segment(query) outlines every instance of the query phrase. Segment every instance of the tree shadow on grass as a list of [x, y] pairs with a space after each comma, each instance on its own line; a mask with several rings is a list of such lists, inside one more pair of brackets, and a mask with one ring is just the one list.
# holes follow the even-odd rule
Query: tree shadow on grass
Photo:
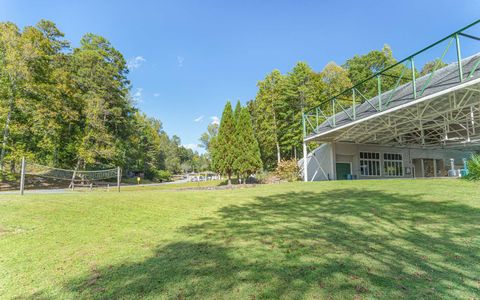
[[142, 297], [185, 298], [303, 298], [307, 297], [336, 298], [366, 297], [372, 298], [468, 298], [480, 294], [480, 246], [478, 238], [480, 223], [480, 210], [454, 202], [433, 202], [422, 199], [422, 195], [407, 195], [351, 189], [340, 189], [326, 192], [286, 193], [257, 198], [248, 204], [227, 206], [219, 210], [214, 217], [202, 219], [198, 224], [180, 229], [189, 238], [157, 248], [154, 256], [138, 263], [130, 263], [92, 270], [91, 274], [68, 283], [65, 289], [82, 297], [95, 298], [137, 298]]

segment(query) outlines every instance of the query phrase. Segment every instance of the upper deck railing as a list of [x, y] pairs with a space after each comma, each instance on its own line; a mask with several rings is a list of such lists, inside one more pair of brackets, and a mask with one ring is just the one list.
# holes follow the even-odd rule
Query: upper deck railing
[[[367, 103], [369, 107], [378, 112], [383, 111], [391, 107], [392, 101], [399, 89], [408, 86], [410, 90], [410, 96], [413, 100], [423, 96], [428, 88], [436, 71], [446, 65], [444, 61], [450, 57], [456, 63], [458, 71], [457, 79], [460, 83], [472, 77], [480, 64], [480, 58], [475, 62], [473, 66], [469, 66], [469, 72], [465, 74], [462, 68], [462, 46], [464, 39], [478, 43], [480, 37], [470, 32], [474, 26], [480, 24], [480, 19], [470, 24], [392, 65], [387, 67], [329, 99], [322, 102], [304, 113], [302, 117], [304, 138], [312, 134], [319, 133], [319, 126], [323, 124], [331, 129], [338, 126], [339, 116], [344, 120], [353, 121], [363, 118], [358, 112], [358, 106]], [[422, 75], [422, 80], [418, 81], [419, 73], [414, 66], [417, 60], [424, 64], [429, 58], [434, 58], [434, 63], [431, 70]], [[432, 56], [433, 50], [439, 47], [443, 50], [440, 56]], [[455, 54], [451, 56], [450, 48], [455, 43]], [[479, 25], [474, 29], [480, 29]]]

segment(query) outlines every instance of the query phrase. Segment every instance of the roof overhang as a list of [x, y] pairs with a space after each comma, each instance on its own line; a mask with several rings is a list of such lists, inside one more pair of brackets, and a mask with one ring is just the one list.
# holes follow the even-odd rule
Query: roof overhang
[[305, 138], [304, 142], [348, 142], [360, 144], [373, 144], [397, 146], [409, 146], [453, 148], [480, 148], [480, 77], [415, 100], [333, 128], [320, 133], [310, 135]]

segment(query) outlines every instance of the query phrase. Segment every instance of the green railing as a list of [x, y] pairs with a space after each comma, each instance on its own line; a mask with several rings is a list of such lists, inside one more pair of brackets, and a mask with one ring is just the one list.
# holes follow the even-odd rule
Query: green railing
[[[311, 134], [318, 133], [319, 126], [326, 121], [328, 127], [333, 128], [337, 127], [338, 119], [341, 112], [342, 120], [354, 121], [360, 118], [358, 111], [358, 106], [366, 103], [376, 111], [380, 112], [389, 108], [393, 98], [396, 94], [399, 87], [404, 87], [408, 85], [411, 90], [410, 97], [414, 99], [422, 97], [429, 86], [436, 71], [444, 66], [443, 60], [453, 44], [455, 43], [456, 53], [456, 62], [458, 70], [458, 82], [462, 82], [472, 77], [480, 64], [480, 59], [472, 66], [466, 77], [462, 68], [462, 59], [460, 37], [466, 38], [480, 42], [480, 37], [466, 33], [467, 30], [480, 23], [480, 19], [465, 27], [426, 47], [415, 53], [360, 82], [329, 99], [322, 102], [304, 113], [302, 117], [304, 138]], [[434, 67], [429, 73], [423, 74], [426, 79], [422, 80], [421, 85], [417, 86], [418, 82], [418, 73], [415, 67], [416, 58], [444, 42], [446, 46], [442, 53], [440, 58], [436, 58]], [[375, 101], [371, 100], [376, 97]], [[387, 86], [388, 90], [384, 87]]]

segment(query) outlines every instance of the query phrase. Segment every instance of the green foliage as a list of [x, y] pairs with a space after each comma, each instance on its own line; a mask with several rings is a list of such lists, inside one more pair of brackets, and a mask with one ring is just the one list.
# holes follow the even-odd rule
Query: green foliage
[[233, 165], [234, 171], [239, 179], [245, 176], [244, 170], [244, 166], [242, 164], [242, 159], [246, 156], [245, 149], [245, 144], [243, 132], [243, 126], [241, 118], [242, 118], [242, 107], [240, 101], [237, 101], [233, 115], [235, 128], [233, 149], [235, 158]]
[[339, 66], [334, 62], [329, 62], [319, 74], [321, 80], [323, 84], [322, 87], [323, 88], [322, 93], [323, 99], [327, 100], [339, 94], [352, 86], [348, 71], [343, 68]]
[[212, 140], [212, 139], [218, 135], [218, 131], [219, 125], [216, 123], [210, 123], [207, 128], [207, 132], [203, 133], [200, 138], [200, 147], [202, 147], [206, 149], [208, 152], [210, 149], [210, 147], [209, 147]]
[[165, 170], [157, 170], [153, 179], [158, 181], [160, 182], [164, 182], [171, 181], [171, 174], [169, 171]]
[[96, 169], [120, 165], [126, 175], [129, 171], [142, 172], [155, 177], [159, 170], [167, 170], [172, 173], [180, 172], [182, 164], [195, 160], [200, 161], [207, 158], [182, 147], [178, 137], [170, 137], [163, 131], [161, 121], [146, 116], [138, 111], [133, 105], [130, 93], [130, 83], [127, 78], [128, 70], [123, 55], [104, 37], [89, 33], [82, 37], [79, 47], [73, 49], [53, 22], [42, 19], [36, 26], [27, 26], [21, 31], [14, 23], [0, 22], [0, 125], [1, 139], [0, 168], [6, 173], [5, 167], [15, 168], [23, 155], [31, 161], [64, 168]]
[[242, 107], [240, 101], [237, 101], [233, 115], [233, 117], [236, 123], [240, 118], [240, 116], [242, 111]]
[[[357, 84], [363, 81], [386, 68], [395, 64], [397, 61], [393, 56], [391, 48], [386, 44], [381, 50], [374, 50], [364, 55], [356, 55], [352, 58], [347, 60], [344, 67], [348, 72], [352, 84]], [[386, 75], [382, 75], [380, 79], [381, 79], [382, 90], [386, 91], [392, 89], [395, 85], [400, 75], [404, 72], [403, 83], [409, 80], [406, 78], [411, 78], [411, 70], [403, 65], [399, 65], [385, 72]], [[377, 78], [373, 78], [358, 86], [357, 88], [365, 97], [370, 98], [374, 96], [378, 93]]]
[[300, 170], [298, 166], [297, 160], [293, 159], [289, 159], [291, 160], [282, 160], [277, 166], [276, 171], [275, 169], [275, 174], [283, 180], [286, 180], [290, 182], [299, 180], [300, 174]]
[[239, 101], [233, 114], [230, 102], [227, 102], [222, 115], [218, 136], [211, 139], [210, 144], [209, 151], [212, 158], [214, 169], [223, 174], [227, 175], [229, 184], [231, 184], [231, 175], [236, 174], [239, 178], [243, 178], [245, 183], [247, 178], [262, 169], [262, 163], [257, 139], [255, 136], [249, 111], [247, 107], [242, 107]]
[[[258, 89], [255, 99], [249, 102], [248, 106], [251, 116], [255, 135], [258, 141], [263, 165], [267, 170], [274, 170], [281, 159], [298, 159], [301, 154], [303, 133], [302, 122], [302, 112], [314, 106], [322, 104], [321, 109], [327, 113], [331, 112], [331, 104], [328, 100], [387, 67], [397, 63], [389, 46], [385, 45], [381, 50], [374, 50], [364, 55], [357, 55], [347, 60], [341, 67], [333, 62], [328, 63], [321, 72], [316, 72], [303, 62], [297, 63], [289, 73], [283, 74], [277, 70], [273, 71], [257, 84]], [[402, 83], [406, 82], [411, 75], [411, 70], [402, 64], [389, 70], [387, 75], [381, 77], [382, 90], [389, 90], [395, 85], [400, 75], [404, 74]], [[377, 94], [377, 79], [375, 78], [360, 85], [357, 89], [366, 97], [371, 97]], [[352, 102], [352, 94], [341, 94], [337, 100], [343, 103], [343, 107], [349, 107]]]
[[469, 180], [473, 180], [477, 181], [480, 180], [480, 154], [474, 154], [467, 162], [468, 174], [465, 178]]
[[443, 67], [447, 66], [447, 63], [446, 63], [439, 59], [441, 58], [437, 58], [432, 61], [425, 63], [420, 73], [420, 76], [423, 76], [428, 74]]
[[218, 136], [215, 140], [215, 145], [214, 156], [211, 157], [214, 161], [214, 166], [217, 171], [227, 176], [230, 184], [231, 182], [231, 177], [234, 172], [234, 164], [236, 157], [236, 128], [231, 103], [228, 101], [226, 104], [222, 114], [219, 130]]
[[262, 169], [262, 163], [260, 153], [260, 151], [257, 140], [254, 134], [251, 120], [248, 108], [240, 108], [241, 111], [238, 116], [237, 125], [237, 130], [236, 135], [238, 148], [237, 149], [237, 156], [234, 164], [234, 168], [244, 179], [244, 184], [249, 176], [254, 174]]
[[278, 70], [274, 70], [273, 72], [267, 75], [263, 81], [259, 81], [257, 85], [258, 91], [254, 100], [249, 102], [248, 106], [252, 119], [254, 132], [259, 144], [261, 156], [264, 166], [270, 170], [275, 168], [277, 161], [281, 159], [280, 146], [280, 136], [281, 136], [279, 115], [281, 110], [281, 104], [284, 99], [283, 93], [285, 77]]
[[304, 110], [317, 104], [320, 96], [322, 83], [314, 71], [304, 62], [299, 62], [294, 67], [292, 71], [288, 73], [285, 81], [284, 98], [280, 106], [279, 119], [279, 129], [281, 133], [279, 138], [280, 142], [280, 147], [283, 149], [282, 154], [282, 158], [297, 158], [297, 150], [301, 148], [303, 135], [302, 118], [302, 114]]

